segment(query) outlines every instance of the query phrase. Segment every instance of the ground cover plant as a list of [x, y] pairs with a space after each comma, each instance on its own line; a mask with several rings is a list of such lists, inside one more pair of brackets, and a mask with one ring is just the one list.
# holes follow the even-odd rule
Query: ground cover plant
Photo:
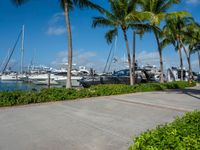
[[110, 84], [91, 86], [90, 88], [72, 89], [59, 88], [43, 89], [39, 91], [4, 91], [0, 92], [0, 107], [19, 105], [23, 105], [27, 104], [36, 103], [48, 102], [57, 101], [71, 100], [81, 98], [93, 97], [98, 96], [105, 96], [123, 94], [133, 93], [138, 92], [159, 91], [165, 90], [168, 89], [176, 89], [190, 87], [194, 86], [197, 84], [194, 82], [190, 82], [178, 81], [180, 82], [160, 83], [149, 83], [134, 85], [134, 86], [119, 84]]
[[134, 143], [130, 145], [129, 150], [187, 150], [195, 150], [200, 149], [200, 111], [196, 111], [188, 113], [187, 113], [182, 117], [175, 118], [177, 119], [171, 123], [167, 124], [163, 126], [159, 126], [155, 129], [142, 133], [142, 134], [134, 139]]

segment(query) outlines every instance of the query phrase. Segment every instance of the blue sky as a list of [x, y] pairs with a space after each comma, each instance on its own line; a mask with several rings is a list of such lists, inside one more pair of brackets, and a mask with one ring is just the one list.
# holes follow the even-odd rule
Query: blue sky
[[[23, 24], [25, 25], [25, 64], [28, 65], [33, 59], [33, 63], [37, 65], [43, 64], [49, 66], [58, 66], [62, 63], [66, 62], [67, 52], [67, 38], [64, 14], [58, 3], [59, 0], [31, 0], [25, 5], [18, 8], [13, 5], [9, 0], [0, 0], [0, 51], [0, 63], [4, 60], [8, 53], [8, 49], [13, 47], [15, 41]], [[111, 45], [107, 45], [104, 35], [108, 28], [98, 28], [94, 29], [90, 27], [92, 22], [91, 18], [100, 14], [92, 10], [82, 10], [76, 9], [70, 13], [73, 37], [74, 60], [74, 64], [80, 65], [84, 65], [88, 67], [93, 67], [97, 70], [102, 70], [105, 64]], [[158, 57], [154, 37], [151, 33], [147, 33], [142, 39], [138, 37], [137, 40], [137, 59], [140, 66], [148, 63], [158, 65]], [[186, 10], [190, 12], [199, 23], [200, 19], [198, 11], [200, 7], [200, 0], [184, 0], [180, 5], [174, 7], [171, 11], [178, 10]], [[123, 38], [119, 37], [117, 40], [117, 48], [114, 57], [118, 59], [118, 63], [112, 65], [113, 69], [120, 69], [126, 51]], [[178, 55], [174, 50], [172, 46], [168, 46], [164, 51], [165, 68], [170, 66], [179, 64], [179, 59]], [[14, 68], [18, 68], [20, 63], [20, 44], [19, 44], [12, 58], [10, 66]], [[193, 68], [198, 72], [198, 64], [197, 57], [195, 54], [192, 59]], [[107, 0], [93, 0], [96, 2], [106, 7], [105, 2]], [[132, 39], [131, 32], [128, 32], [130, 45], [132, 47]], [[187, 64], [185, 60], [185, 65], [187, 68]]]

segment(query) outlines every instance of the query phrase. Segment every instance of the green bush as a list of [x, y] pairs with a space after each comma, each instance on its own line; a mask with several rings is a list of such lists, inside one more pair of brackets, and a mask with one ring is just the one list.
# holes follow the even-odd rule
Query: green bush
[[23, 105], [33, 103], [38, 103], [54, 101], [71, 100], [81, 98], [90, 97], [101, 96], [105, 96], [121, 94], [125, 94], [139, 92], [158, 91], [168, 89], [184, 88], [187, 87], [193, 86], [197, 83], [190, 82], [192, 83], [182, 81], [182, 82], [160, 83], [153, 83], [139, 84], [134, 86], [119, 84], [105, 84], [93, 86], [89, 87], [91, 88], [73, 89], [58, 88], [46, 89], [42, 89], [41, 91], [37, 92], [32, 91], [26, 92], [19, 91], [5, 92], [0, 92], [0, 107], [9, 106], [19, 105]]
[[126, 85], [122, 84], [101, 84], [103, 85], [90, 86], [92, 87], [88, 88], [89, 92], [93, 93], [93, 95], [98, 96], [105, 96], [114, 95], [128, 93], [133, 93], [134, 91], [134, 90], [133, 86]]
[[142, 134], [134, 139], [134, 143], [130, 145], [129, 150], [180, 150], [195, 150], [200, 149], [200, 111], [195, 111], [190, 113], [186, 113], [186, 115], [181, 118], [177, 118], [174, 122], [167, 124], [163, 126], [159, 126], [155, 129], [146, 132]]

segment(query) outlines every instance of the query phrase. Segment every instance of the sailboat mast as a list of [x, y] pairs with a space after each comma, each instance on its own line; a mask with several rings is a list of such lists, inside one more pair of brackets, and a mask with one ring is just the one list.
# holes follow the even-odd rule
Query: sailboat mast
[[21, 54], [21, 74], [23, 74], [23, 70], [24, 56], [24, 40], [25, 32], [24, 34], [25, 30], [25, 26], [23, 24], [22, 29], [22, 41]]

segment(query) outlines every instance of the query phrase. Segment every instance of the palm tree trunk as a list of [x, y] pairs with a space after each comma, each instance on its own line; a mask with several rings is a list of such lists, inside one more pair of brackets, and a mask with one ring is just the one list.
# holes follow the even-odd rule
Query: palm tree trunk
[[163, 62], [162, 49], [160, 45], [159, 39], [157, 34], [155, 30], [154, 33], [156, 38], [158, 49], [160, 60], [160, 72], [161, 70], [160, 78], [160, 82], [163, 83], [164, 81], [164, 75], [163, 77], [164, 71]]
[[68, 2], [69, 1], [65, 0], [65, 12], [66, 22], [68, 37], [68, 62], [67, 75], [66, 88], [71, 88], [72, 86], [71, 82], [71, 78], [72, 62], [72, 37], [70, 24], [69, 11]]
[[[190, 59], [191, 59], [190, 57], [192, 56], [190, 54], [187, 53], [187, 51], [184, 45], [182, 44], [182, 47], [183, 47], [187, 60], [188, 63], [188, 68], [189, 68], [189, 80], [192, 79], [192, 77], [193, 75], [192, 75], [191, 60]], [[182, 42], [181, 42], [182, 43]]]
[[183, 81], [183, 63], [182, 54], [182, 50], [180, 49], [182, 49], [180, 45], [179, 49], [179, 53], [180, 61], [181, 75], [181, 81]]
[[126, 35], [126, 30], [123, 30], [124, 36], [125, 41], [127, 50], [128, 60], [129, 69], [130, 75], [130, 85], [133, 85], [133, 79], [132, 68], [132, 64], [131, 66], [132, 62], [131, 64], [130, 50], [128, 42], [127, 33]]
[[191, 63], [191, 55], [190, 53], [188, 58], [189, 72], [189, 79], [194, 79], [193, 76], [192, 68]]
[[199, 63], [199, 72], [200, 70], [200, 51], [198, 51], [198, 55]]
[[136, 81], [135, 80], [136, 77], [135, 72], [135, 58], [136, 44], [136, 33], [134, 30], [133, 35], [133, 55], [132, 60], [133, 74], [133, 83], [134, 85]]
[[160, 69], [161, 73], [160, 78], [160, 82], [163, 83], [164, 81], [164, 73], [163, 60], [163, 56], [161, 48], [159, 51], [160, 63]]

